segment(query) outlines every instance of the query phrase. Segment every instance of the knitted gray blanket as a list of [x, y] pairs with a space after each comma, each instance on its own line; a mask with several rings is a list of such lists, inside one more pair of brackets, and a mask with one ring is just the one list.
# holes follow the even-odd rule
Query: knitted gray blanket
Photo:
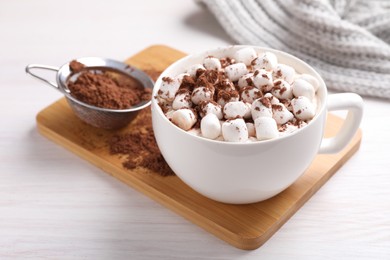
[[237, 43], [270, 47], [290, 53], [304, 60], [315, 68], [323, 77], [328, 87], [335, 90], [355, 92], [364, 95], [386, 98], [390, 98], [390, 0], [384, 0], [229, 0], [201, 0], [215, 16], [225, 30]]

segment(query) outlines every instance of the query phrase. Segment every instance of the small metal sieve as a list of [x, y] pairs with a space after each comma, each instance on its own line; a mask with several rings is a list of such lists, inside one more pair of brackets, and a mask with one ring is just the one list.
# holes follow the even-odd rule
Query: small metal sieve
[[[150, 105], [151, 101], [143, 101], [128, 109], [110, 109], [102, 108], [87, 104], [78, 100], [72, 96], [67, 86], [67, 81], [76, 79], [80, 72], [72, 72], [69, 65], [71, 63], [67, 63], [59, 68], [45, 65], [31, 64], [26, 67], [26, 72], [32, 76], [41, 80], [53, 87], [65, 95], [67, 101], [74, 112], [81, 120], [95, 127], [107, 129], [117, 129], [126, 126], [130, 121], [134, 119], [138, 112], [144, 108]], [[86, 70], [103, 72], [108, 71], [118, 73], [125, 76], [129, 76], [139, 81], [146, 88], [153, 89], [154, 82], [147, 74], [140, 70], [124, 63], [118, 61], [96, 57], [83, 57], [75, 60], [85, 65], [85, 67], [82, 71]], [[40, 69], [54, 71], [56, 72], [56, 83], [50, 81], [33, 73], [32, 69]]]

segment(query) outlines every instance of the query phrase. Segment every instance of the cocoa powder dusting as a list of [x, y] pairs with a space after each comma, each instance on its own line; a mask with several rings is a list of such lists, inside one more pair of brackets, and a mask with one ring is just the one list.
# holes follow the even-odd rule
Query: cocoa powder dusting
[[[139, 113], [136, 118], [129, 127], [129, 131], [124, 133], [113, 135], [108, 143], [111, 154], [126, 155], [126, 159], [123, 163], [123, 167], [130, 170], [138, 167], [142, 167], [162, 176], [171, 176], [176, 174], [172, 171], [161, 154], [159, 149], [155, 140], [151, 118], [151, 112], [150, 108], [146, 108]], [[145, 71], [151, 76], [153, 80], [156, 80], [160, 74], [152, 71]]]
[[99, 71], [94, 71], [84, 70], [85, 66], [77, 61], [72, 61], [70, 64], [70, 68], [73, 73], [80, 73], [75, 81], [68, 81], [68, 87], [73, 97], [80, 101], [98, 107], [112, 109], [127, 109], [143, 101], [147, 101], [151, 99], [151, 89], [145, 87], [137, 80], [133, 78], [125, 76], [119, 73]]
[[190, 76], [185, 75], [183, 78], [182, 82], [180, 86], [180, 89], [186, 89], [192, 92], [195, 86], [195, 83], [194, 79]]
[[123, 163], [123, 166], [128, 169], [134, 169], [138, 167], [143, 167], [152, 171], [162, 176], [168, 176], [175, 175], [173, 171], [170, 168], [161, 154], [154, 137], [154, 134], [151, 119], [151, 114], [150, 107], [141, 111], [131, 127], [132, 131], [127, 133], [114, 135], [108, 142], [111, 155], [114, 154], [126, 155], [126, 159]]
[[81, 63], [76, 61], [77, 60], [72, 60], [69, 64], [70, 69], [71, 71], [76, 73], [82, 71], [85, 67], [85, 65]]

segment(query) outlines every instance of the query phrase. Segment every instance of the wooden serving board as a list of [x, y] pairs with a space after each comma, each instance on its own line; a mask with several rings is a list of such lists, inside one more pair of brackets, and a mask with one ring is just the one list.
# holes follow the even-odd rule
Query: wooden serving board
[[[163, 177], [158, 174], [144, 168], [139, 167], [132, 170], [125, 169], [122, 165], [124, 158], [117, 155], [111, 155], [106, 141], [115, 134], [131, 131], [131, 124], [126, 128], [116, 131], [108, 131], [91, 127], [80, 121], [73, 113], [64, 98], [46, 108], [37, 115], [37, 125], [39, 130], [43, 135], [95, 165], [107, 173], [136, 189], [216, 236], [236, 247], [243, 249], [254, 249], [260, 247], [354, 154], [358, 150], [361, 140], [361, 133], [360, 129], [351, 142], [342, 152], [332, 155], [318, 155], [305, 173], [290, 187], [275, 197], [259, 203], [243, 205], [232, 205], [216, 202], [202, 196], [190, 188], [175, 176]], [[127, 63], [145, 70], [151, 74], [157, 75], [173, 62], [186, 54], [165, 46], [156, 45], [148, 48], [128, 59]], [[337, 132], [343, 122], [341, 118], [329, 114], [327, 124], [325, 136], [332, 136]]]

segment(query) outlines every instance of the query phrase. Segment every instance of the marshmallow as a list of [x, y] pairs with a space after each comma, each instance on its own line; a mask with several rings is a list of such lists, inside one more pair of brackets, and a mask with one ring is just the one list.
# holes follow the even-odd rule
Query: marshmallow
[[244, 116], [244, 119], [252, 119], [251, 108], [252, 104], [247, 102], [244, 102], [247, 107], [247, 111]]
[[249, 137], [256, 137], [256, 133], [255, 126], [253, 123], [246, 123], [247, 129], [248, 129], [248, 133]]
[[239, 78], [238, 82], [237, 86], [241, 89], [248, 86], [253, 86], [254, 82], [253, 84], [253, 73], [249, 73]]
[[241, 101], [233, 101], [225, 104], [225, 105], [223, 108], [224, 117], [227, 119], [242, 118], [250, 112], [250, 109], [247, 104]]
[[278, 78], [282, 79], [286, 81], [290, 84], [292, 84], [294, 80], [295, 72], [294, 68], [284, 64], [278, 64], [275, 69], [273, 74], [274, 76], [274, 78]]
[[235, 52], [234, 57], [237, 62], [239, 62], [243, 63], [248, 66], [250, 65], [253, 60], [257, 57], [257, 53], [256, 52], [253, 48], [249, 47], [245, 47]]
[[306, 81], [310, 83], [314, 88], [315, 92], [318, 90], [319, 86], [319, 81], [313, 76], [309, 74], [302, 74], [298, 76], [297, 79], [301, 79]]
[[220, 58], [220, 60], [222, 68], [224, 68], [230, 65], [235, 63], [235, 60], [229, 57], [225, 57], [227, 58]]
[[211, 56], [207, 57], [203, 60], [203, 66], [208, 70], [220, 70], [221, 68], [221, 64], [219, 59]]
[[219, 82], [215, 84], [215, 88], [217, 88], [219, 90], [231, 91], [236, 90], [235, 85], [228, 79], [224, 79], [219, 81], [217, 81]]
[[251, 103], [255, 100], [261, 97], [262, 96], [262, 92], [258, 89], [252, 86], [248, 86], [241, 89], [241, 100], [244, 102]]
[[280, 103], [278, 98], [277, 98], [270, 93], [267, 93], [263, 96], [269, 99], [272, 105], [275, 104], [276, 104]]
[[180, 86], [180, 83], [178, 79], [174, 78], [175, 79], [168, 77], [163, 77], [162, 79], [162, 83], [158, 92], [158, 93], [160, 97], [169, 101], [173, 101], [177, 92]]
[[304, 121], [299, 119], [296, 119], [294, 123], [298, 128], [301, 128], [307, 125], [307, 124], [309, 124]]
[[183, 108], [191, 108], [192, 104], [191, 100], [191, 96], [190, 92], [186, 89], [180, 89], [176, 94], [176, 95], [173, 101], [172, 106], [173, 109], [176, 110]]
[[293, 108], [292, 110], [291, 100], [287, 99], [283, 99], [278, 103], [281, 103], [286, 107], [288, 111], [292, 112]]
[[192, 128], [195, 123], [196, 123], [197, 119], [197, 118], [193, 111], [190, 109], [184, 108], [186, 109], [181, 109], [174, 111], [171, 118], [172, 122], [180, 128], [186, 131]]
[[243, 63], [237, 63], [230, 65], [225, 68], [225, 73], [230, 80], [233, 81], [237, 81], [239, 78], [248, 73], [248, 71], [246, 65]]
[[286, 81], [282, 79], [278, 79], [274, 81], [274, 86], [271, 91], [272, 94], [279, 99], [291, 99], [293, 96], [292, 88], [290, 84]]
[[266, 140], [275, 138], [279, 136], [279, 132], [278, 130], [276, 121], [272, 118], [268, 117], [260, 117], [255, 120], [255, 122], [256, 136], [258, 140]]
[[309, 120], [313, 118], [315, 114], [315, 107], [313, 103], [307, 98], [303, 96], [299, 96], [301, 97], [294, 98], [291, 102], [293, 110], [294, 115], [299, 119], [304, 120]]
[[263, 69], [260, 69], [255, 71], [253, 81], [254, 85], [259, 89], [264, 92], [267, 92], [271, 90], [273, 86], [273, 78], [272, 73], [267, 71]]
[[215, 114], [211, 113], [210, 113], [201, 119], [201, 130], [202, 136], [203, 136], [209, 139], [214, 139], [218, 137], [221, 133], [221, 126], [220, 122], [218, 118]]
[[260, 55], [255, 59], [252, 61], [251, 65], [256, 69], [264, 69], [268, 71], [271, 71], [275, 69], [278, 63], [276, 55], [270, 52], [265, 52]]
[[175, 111], [176, 110], [170, 109], [165, 113], [165, 115], [170, 121], [172, 118], [172, 116]]
[[184, 77], [186, 76], [190, 76], [190, 74], [188, 73], [182, 73], [180, 74], [175, 77], [179, 82], [181, 84], [183, 80]]
[[272, 110], [273, 114], [272, 117], [276, 122], [277, 124], [281, 125], [286, 123], [294, 118], [294, 115], [281, 103], [279, 104], [272, 105]]
[[239, 93], [236, 91], [235, 90], [231, 91], [220, 90], [217, 95], [217, 103], [222, 107], [224, 107], [226, 103], [235, 101], [239, 101]]
[[199, 70], [204, 71], [206, 70], [204, 66], [201, 64], [195, 64], [191, 66], [190, 66], [187, 71], [187, 72], [190, 76], [194, 78], [197, 77], [198, 71]]
[[304, 96], [308, 98], [309, 100], [313, 100], [313, 99], [315, 95], [315, 91], [314, 87], [310, 83], [305, 80], [301, 79], [296, 79], [293, 84], [292, 87], [293, 94], [295, 97]]
[[216, 115], [219, 120], [220, 118], [220, 121], [223, 117], [223, 115], [221, 107], [219, 104], [213, 101], [203, 101], [199, 103], [199, 113], [201, 117], [203, 117], [211, 113]]
[[214, 92], [213, 89], [208, 88], [204, 87], [196, 87], [192, 93], [191, 97], [191, 101], [196, 105], [197, 105], [202, 101], [209, 101], [213, 99]]
[[[160, 96], [161, 95], [159, 94], [155, 97], [158, 102], [159, 105], [163, 111], [167, 111], [167, 110], [172, 107], [171, 106], [172, 102], [165, 99]], [[160, 91], [158, 92], [160, 93]]]
[[251, 112], [253, 120], [255, 120], [260, 117], [272, 117], [272, 105], [269, 99], [264, 97], [258, 99], [253, 102], [251, 108]]
[[295, 132], [297, 129], [298, 131], [298, 126], [295, 125], [289, 122], [283, 125], [279, 128], [279, 133], [280, 131], [281, 135], [285, 135]]
[[225, 121], [222, 125], [222, 134], [225, 141], [234, 142], [246, 142], [248, 139], [248, 130], [247, 128], [244, 120], [240, 118], [236, 118], [238, 119], [229, 120]]

